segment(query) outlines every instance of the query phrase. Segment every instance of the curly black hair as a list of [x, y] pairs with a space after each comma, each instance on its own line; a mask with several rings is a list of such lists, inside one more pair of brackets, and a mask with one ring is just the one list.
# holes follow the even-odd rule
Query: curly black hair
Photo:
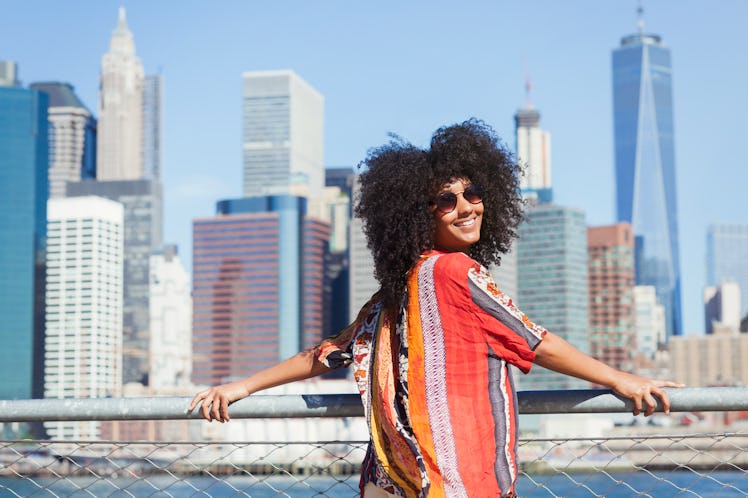
[[479, 242], [470, 247], [469, 255], [483, 265], [498, 264], [502, 254], [506, 253], [517, 234], [517, 227], [522, 220], [523, 203], [519, 188], [519, 169], [511, 154], [500, 142], [493, 129], [482, 121], [472, 118], [462, 123], [440, 128], [433, 134], [429, 150], [423, 150], [398, 138], [370, 152], [360, 166], [366, 169], [359, 177], [360, 189], [354, 212], [362, 220], [368, 246], [373, 255], [375, 275], [381, 286], [380, 293], [386, 309], [397, 310], [404, 296], [408, 273], [423, 252], [434, 247], [435, 221], [430, 207], [440, 186], [458, 179], [468, 179], [482, 190], [484, 211]]

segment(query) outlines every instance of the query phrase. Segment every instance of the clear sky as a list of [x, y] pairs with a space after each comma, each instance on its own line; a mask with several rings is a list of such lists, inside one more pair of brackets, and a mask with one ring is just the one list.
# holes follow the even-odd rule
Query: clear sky
[[[553, 182], [556, 202], [585, 209], [589, 226], [614, 223], [614, 192], [611, 83], [611, 50], [618, 46], [622, 36], [636, 32], [636, 0], [460, 0], [428, 0], [359, 2], [347, 0], [233, 0], [229, 1], [167, 0], [0, 0], [0, 60], [16, 60], [23, 85], [39, 81], [67, 81], [97, 116], [100, 65], [122, 4], [147, 74], [160, 73], [164, 76], [163, 173], [165, 200], [165, 241], [178, 243], [181, 256], [191, 265], [191, 219], [213, 215], [216, 200], [241, 196], [241, 72], [251, 70], [292, 69], [325, 96], [325, 165], [353, 166], [363, 159], [368, 148], [385, 142], [390, 131], [423, 146], [437, 127], [476, 116], [490, 123], [513, 150], [513, 114], [525, 103], [524, 84], [527, 73], [532, 81], [531, 103], [541, 112], [541, 125], [552, 134]], [[707, 225], [714, 222], [748, 222], [748, 162], [735, 148], [748, 140], [748, 29], [748, 3], [744, 0], [644, 0], [645, 31], [659, 34], [672, 52], [676, 161], [685, 332], [698, 333], [703, 330], [702, 290], [705, 283], [705, 241]]]

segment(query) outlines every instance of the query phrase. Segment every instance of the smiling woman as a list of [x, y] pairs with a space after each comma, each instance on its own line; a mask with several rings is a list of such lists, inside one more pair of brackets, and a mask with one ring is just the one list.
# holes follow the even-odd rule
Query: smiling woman
[[356, 213], [362, 220], [381, 287], [346, 330], [311, 349], [248, 378], [197, 393], [190, 406], [191, 411], [202, 401], [201, 412], [207, 420], [229, 421], [228, 404], [260, 390], [352, 365], [370, 429], [370, 442], [361, 473], [360, 489], [364, 498], [391, 497], [516, 496], [517, 464], [517, 405], [510, 364], [527, 374], [534, 363], [608, 387], [634, 401], [636, 413], [652, 414], [658, 396], [667, 411], [670, 403], [661, 386], [675, 386], [671, 382], [654, 381], [615, 370], [584, 354], [527, 318], [499, 288], [485, 268], [490, 263], [498, 263], [514, 237], [521, 218], [522, 201], [518, 189], [517, 167], [488, 126], [476, 119], [437, 130], [427, 151], [398, 140], [372, 151], [366, 159]]

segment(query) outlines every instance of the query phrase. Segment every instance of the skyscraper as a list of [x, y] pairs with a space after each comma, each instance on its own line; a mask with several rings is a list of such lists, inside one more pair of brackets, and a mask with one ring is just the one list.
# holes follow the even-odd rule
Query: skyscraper
[[639, 33], [622, 38], [620, 47], [612, 53], [617, 220], [631, 223], [635, 237], [636, 285], [652, 285], [656, 288], [658, 300], [664, 305], [668, 337], [682, 334], [680, 292], [680, 277], [673, 124], [670, 52], [658, 35], [644, 33], [640, 10]]
[[97, 178], [101, 180], [130, 180], [143, 178], [143, 86], [144, 72], [140, 59], [136, 56], [133, 36], [127, 25], [124, 7], [120, 7], [118, 22], [111, 38], [109, 52], [102, 57], [97, 150]]
[[707, 234], [707, 286], [716, 286], [727, 281], [734, 281], [739, 285], [741, 297], [740, 313], [742, 318], [748, 314], [748, 223], [716, 223], [709, 226]]
[[[349, 306], [348, 317], [349, 323], [355, 320], [361, 308], [379, 288], [379, 283], [374, 275], [374, 261], [371, 252], [367, 246], [367, 240], [363, 228], [363, 221], [355, 216], [351, 221], [349, 227], [350, 234], [349, 239]], [[357, 198], [360, 184], [357, 178], [352, 186], [353, 198]]]
[[739, 285], [733, 281], [724, 281], [718, 285], [707, 287], [704, 292], [705, 324], [707, 334], [715, 333], [715, 329], [726, 328], [736, 331], [740, 329], [741, 320], [742, 316], [740, 311], [741, 305], [741, 291]]
[[69, 83], [53, 82], [32, 83], [31, 88], [47, 94], [49, 99], [49, 178], [49, 194], [51, 199], [65, 196], [66, 181], [79, 181], [86, 178], [96, 178], [96, 120], [75, 93], [73, 87]]
[[324, 183], [323, 146], [324, 110], [324, 98], [305, 81], [292, 71], [254, 71], [243, 73], [243, 156], [244, 166], [243, 195], [247, 197], [267, 195], [298, 195], [320, 199]]
[[614, 225], [588, 228], [589, 311], [590, 315], [590, 355], [613, 367], [627, 371], [631, 371], [633, 367], [633, 358], [636, 351], [636, 310], [634, 300], [634, 273], [633, 236], [630, 225], [626, 223], [619, 223]]
[[664, 306], [658, 302], [656, 295], [656, 289], [652, 286], [635, 286], [634, 291], [634, 298], [636, 309], [637, 352], [653, 358], [659, 349], [660, 345], [664, 343], [666, 335], [665, 316]]
[[124, 269], [123, 336], [124, 352], [123, 375], [124, 382], [137, 382], [149, 385], [150, 307], [149, 302], [150, 256], [152, 252], [161, 248], [162, 242], [162, 188], [160, 182], [153, 180], [130, 180], [96, 181], [91, 180], [78, 182], [67, 182], [66, 196], [71, 197], [95, 195], [119, 202], [124, 206]]
[[163, 78], [161, 74], [145, 76], [143, 84], [143, 136], [142, 140], [143, 164], [143, 178], [147, 179], [160, 180], [162, 171], [161, 157], [162, 98]]
[[[49, 201], [48, 212], [49, 217], [47, 255], [45, 396], [47, 398], [84, 398], [120, 396], [122, 383], [122, 347], [123, 207], [119, 203], [96, 196], [53, 199]], [[82, 422], [61, 421], [44, 423], [52, 438], [82, 439], [99, 437], [99, 422]]]
[[0, 87], [14, 87], [18, 85], [17, 76], [17, 64], [13, 61], [4, 61], [0, 60]]
[[[339, 333], [349, 324], [349, 306], [350, 272], [349, 243], [352, 208], [352, 189], [356, 177], [352, 168], [326, 168], [325, 173], [326, 192], [335, 193], [334, 199], [327, 203], [331, 228], [330, 243], [330, 252], [326, 266], [326, 280], [329, 284], [324, 335], [329, 336]], [[342, 371], [338, 376], [343, 376]]]
[[150, 364], [149, 387], [154, 391], [187, 385], [191, 380], [192, 358], [192, 304], [190, 276], [179, 259], [176, 246], [168, 245], [150, 256]]
[[[588, 294], [587, 231], [584, 211], [547, 203], [528, 208], [525, 220], [519, 227], [519, 236], [514, 245], [518, 260], [518, 301], [522, 310], [532, 320], [565, 339], [583, 352], [589, 352], [589, 315]], [[587, 383], [578, 379], [536, 367], [531, 374], [518, 379], [522, 388], [534, 389], [566, 389], [587, 387]]]
[[35, 90], [0, 86], [0, 179], [0, 316], [2, 320], [0, 331], [0, 399], [40, 398], [43, 394], [43, 375], [45, 262], [48, 177], [47, 96]]
[[530, 103], [529, 92], [530, 86], [529, 81], [526, 86], [527, 96], [525, 106], [515, 114], [515, 131], [517, 160], [522, 168], [522, 174], [520, 178], [520, 187], [527, 198], [540, 202], [552, 202], [551, 179], [551, 166], [550, 133], [540, 128], [540, 113]]
[[261, 370], [295, 354], [320, 339], [322, 332], [321, 311], [323, 296], [324, 255], [329, 235], [329, 224], [306, 216], [306, 199], [298, 196], [281, 195], [218, 201], [216, 217], [193, 220], [193, 382], [200, 384], [214, 384], [236, 379]]

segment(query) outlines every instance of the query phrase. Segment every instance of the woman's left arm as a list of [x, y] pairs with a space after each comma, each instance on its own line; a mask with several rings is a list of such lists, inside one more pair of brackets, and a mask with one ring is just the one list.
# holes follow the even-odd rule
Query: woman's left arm
[[635, 406], [633, 414], [638, 415], [644, 407], [644, 415], [648, 416], [653, 413], [657, 405], [654, 395], [660, 398], [665, 413], [669, 413], [670, 401], [663, 387], [683, 387], [683, 385], [669, 381], [653, 380], [618, 370], [585, 354], [557, 335], [547, 332], [542, 341], [535, 350], [536, 356], [534, 362], [543, 367], [564, 374], [580, 378], [596, 384], [609, 387], [616, 393], [632, 400]]

